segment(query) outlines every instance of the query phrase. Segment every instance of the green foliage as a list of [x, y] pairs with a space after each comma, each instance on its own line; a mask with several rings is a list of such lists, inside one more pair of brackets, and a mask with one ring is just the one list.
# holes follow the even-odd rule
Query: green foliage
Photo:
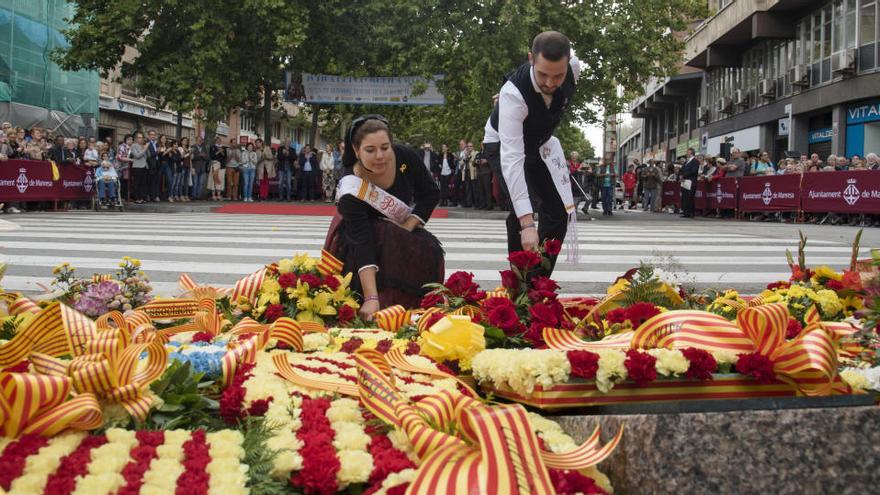
[[153, 409], [142, 427], [157, 429], [188, 429], [205, 428], [209, 430], [221, 429], [225, 426], [219, 416], [219, 402], [213, 398], [219, 395], [219, 385], [212, 380], [204, 380], [204, 374], [192, 370], [190, 364], [173, 361], [163, 375], [151, 384], [150, 388], [161, 400], [162, 404], [157, 408]]
[[419, 337], [419, 332], [417, 326], [412, 324], [408, 324], [402, 326], [395, 335], [395, 339], [399, 339], [414, 340]]
[[484, 334], [486, 341], [486, 349], [502, 348], [509, 349], [517, 349], [528, 348], [533, 345], [521, 335], [507, 336], [502, 329], [488, 325], [484, 325]]
[[246, 454], [243, 463], [249, 466], [247, 487], [252, 495], [278, 495], [291, 493], [291, 486], [284, 480], [277, 480], [270, 475], [273, 465], [273, 459], [278, 455], [279, 451], [268, 448], [267, 442], [277, 427], [266, 424], [263, 418], [248, 417], [241, 426], [244, 435], [243, 448]]
[[653, 266], [645, 263], [641, 263], [639, 268], [633, 277], [628, 288], [624, 292], [622, 298], [621, 305], [627, 307], [640, 302], [646, 302], [665, 307], [669, 309], [675, 309], [676, 304], [673, 302], [663, 289], [663, 282], [655, 275]]
[[0, 326], [0, 340], [11, 340], [17, 334], [19, 325], [25, 320], [19, 316], [10, 316], [9, 318], [4, 320]]
[[591, 142], [585, 136], [582, 129], [574, 125], [570, 122], [565, 122], [559, 126], [555, 134], [560, 141], [567, 158], [569, 157], [571, 152], [578, 152], [581, 160], [596, 158], [596, 153]]

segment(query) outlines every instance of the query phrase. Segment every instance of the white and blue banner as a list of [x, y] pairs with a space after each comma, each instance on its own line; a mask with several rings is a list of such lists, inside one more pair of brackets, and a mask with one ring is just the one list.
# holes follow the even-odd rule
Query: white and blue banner
[[401, 77], [352, 77], [303, 73], [295, 71], [285, 71], [285, 100], [299, 102], [325, 104], [403, 105], [445, 105], [445, 97], [438, 91], [435, 81], [442, 80], [444, 75], [435, 75], [429, 79], [417, 76]]

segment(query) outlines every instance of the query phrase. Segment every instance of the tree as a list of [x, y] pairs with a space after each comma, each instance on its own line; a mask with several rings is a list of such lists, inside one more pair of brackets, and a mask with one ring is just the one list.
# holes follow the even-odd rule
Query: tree
[[145, 3], [141, 0], [116, 0], [109, 10], [104, 0], [71, 0], [77, 9], [65, 34], [70, 47], [54, 55], [58, 63], [67, 70], [90, 69], [107, 74], [120, 64], [126, 47], [132, 47], [137, 53], [134, 59], [121, 64], [121, 77], [133, 79], [140, 93], [160, 99], [160, 105], [182, 113], [198, 109], [207, 127], [214, 130], [217, 121], [224, 120], [233, 108], [249, 102], [261, 103], [265, 82], [280, 80], [282, 62], [305, 38], [302, 17], [306, 11], [305, 2], [287, 2], [283, 0], [239, 0], [235, 2], [216, 0], [163, 0]]
[[574, 151], [578, 152], [581, 159], [595, 158], [596, 154], [591, 142], [585, 136], [583, 130], [569, 122], [565, 122], [559, 126], [555, 135], [560, 141], [563, 149], [567, 155]]

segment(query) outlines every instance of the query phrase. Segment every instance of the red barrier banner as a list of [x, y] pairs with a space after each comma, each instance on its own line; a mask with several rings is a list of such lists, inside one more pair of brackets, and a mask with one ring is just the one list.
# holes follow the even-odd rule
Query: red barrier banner
[[56, 187], [53, 177], [51, 163], [42, 161], [14, 160], [8, 160], [0, 163], [0, 201], [5, 202], [50, 201], [55, 199]]
[[61, 179], [56, 183], [56, 199], [61, 200], [82, 200], [91, 198], [95, 188], [97, 187], [94, 177], [94, 171], [90, 167], [72, 166], [59, 166]]
[[817, 172], [804, 174], [802, 186], [802, 209], [807, 212], [863, 213], [868, 214], [875, 214], [880, 213], [880, 171], [860, 171]]
[[709, 182], [707, 188], [707, 207], [710, 209], [736, 209], [737, 205], [737, 179], [734, 177], [725, 177]]
[[0, 202], [18, 202], [68, 200], [82, 200], [91, 198], [95, 186], [92, 170], [84, 167], [70, 166], [58, 166], [59, 180], [53, 180], [53, 175], [51, 163], [47, 161], [21, 160], [9, 160], [0, 163]]
[[801, 175], [754, 176], [740, 178], [738, 182], [739, 187], [738, 198], [738, 209], [745, 212], [778, 211], [797, 211], [800, 206], [801, 191], [800, 187]]
[[664, 181], [662, 187], [662, 198], [661, 205], [662, 207], [671, 206], [681, 207], [680, 186], [678, 182], [670, 181]]
[[708, 197], [707, 195], [709, 183], [704, 180], [699, 180], [696, 184], [696, 189], [694, 193], [694, 210], [706, 210], [712, 206], [708, 206]]

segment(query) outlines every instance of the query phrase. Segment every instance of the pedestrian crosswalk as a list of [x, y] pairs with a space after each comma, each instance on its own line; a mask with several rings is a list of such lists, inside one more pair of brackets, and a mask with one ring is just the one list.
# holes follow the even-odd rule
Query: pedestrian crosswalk
[[[113, 271], [123, 256], [140, 258], [157, 294], [167, 297], [178, 293], [178, 274], [187, 273], [198, 283], [226, 287], [265, 264], [303, 251], [317, 257], [323, 244], [330, 217], [205, 214], [201, 213], [180, 213], [176, 214], [72, 212], [33, 214], [10, 217], [0, 227], [0, 259], [10, 266], [1, 284], [7, 289], [36, 293], [51, 280], [51, 268], [64, 261], [73, 264], [81, 275]], [[757, 293], [769, 282], [789, 277], [784, 249], [796, 249], [797, 238], [737, 232], [720, 222], [682, 222], [645, 217], [628, 221], [584, 222], [579, 225], [580, 263], [566, 263], [564, 251], [553, 277], [561, 286], [561, 292], [568, 295], [602, 294], [616, 277], [645, 260], [670, 270], [682, 271], [683, 279], [701, 287], [735, 288], [746, 293]], [[499, 270], [507, 269], [505, 228], [503, 220], [453, 218], [432, 220], [428, 227], [441, 241], [446, 251], [447, 275], [459, 270], [470, 271], [484, 288], [491, 289], [500, 284]], [[810, 241], [810, 263], [844, 267], [849, 263], [850, 247], [842, 241]]]

